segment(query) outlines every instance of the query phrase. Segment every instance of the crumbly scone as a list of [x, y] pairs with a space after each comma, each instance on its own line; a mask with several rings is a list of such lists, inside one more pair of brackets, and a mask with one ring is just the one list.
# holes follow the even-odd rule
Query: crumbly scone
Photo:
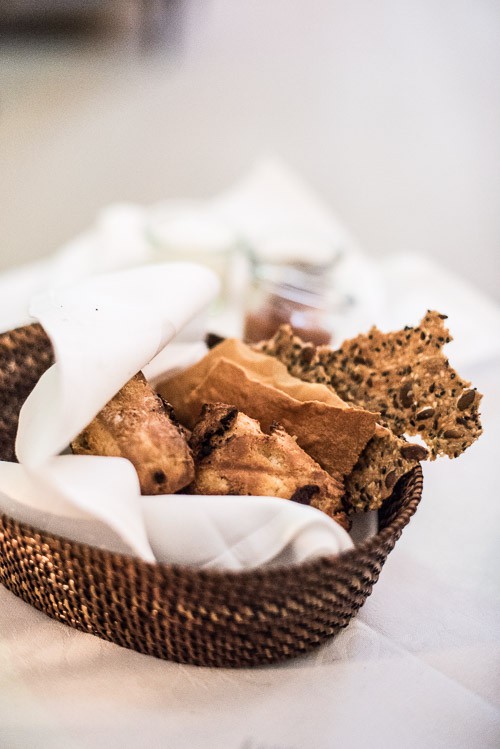
[[307, 504], [323, 511], [347, 529], [350, 525], [341, 503], [344, 490], [341, 480], [328, 474], [306, 453], [299, 447], [294, 439], [278, 424], [273, 425], [269, 434], [262, 433], [258, 422], [239, 411], [236, 407], [221, 403], [204, 405], [200, 419], [193, 429], [191, 444], [195, 461], [195, 478], [189, 490], [195, 494], [208, 494], [274, 496]]
[[149, 495], [174, 493], [188, 485], [194, 478], [194, 463], [184, 430], [178, 423], [172, 408], [163, 398], [155, 393], [142, 374], [138, 373], [128, 382], [71, 444], [72, 451], [77, 454], [123, 457], [131, 461], [137, 471], [142, 494]]

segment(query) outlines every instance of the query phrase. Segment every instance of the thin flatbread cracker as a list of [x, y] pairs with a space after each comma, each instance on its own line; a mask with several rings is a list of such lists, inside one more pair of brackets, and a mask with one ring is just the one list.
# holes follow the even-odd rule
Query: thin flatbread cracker
[[272, 357], [254, 352], [241, 342], [229, 339], [211, 351], [197, 364], [158, 386], [159, 391], [172, 405], [181, 422], [192, 429], [205, 403], [227, 402], [258, 421], [267, 433], [274, 421], [279, 422], [289, 434], [297, 438], [298, 445], [331, 474], [347, 475], [351, 472], [365, 446], [375, 433], [377, 415], [346, 404], [324, 385], [304, 382], [289, 375], [284, 365]]

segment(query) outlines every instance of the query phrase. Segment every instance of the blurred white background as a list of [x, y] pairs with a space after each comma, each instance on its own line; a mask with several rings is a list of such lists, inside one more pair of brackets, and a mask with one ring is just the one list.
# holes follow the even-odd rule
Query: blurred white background
[[278, 155], [296, 169], [325, 199], [373, 257], [408, 249], [433, 256], [500, 300], [500, 44], [500, 4], [495, 0], [291, 0], [192, 0], [152, 3], [149, 17], [141, 17], [141, 2], [101, 2], [103, 21], [84, 33], [54, 34], [2, 32], [0, 56], [0, 268], [45, 255], [91, 223], [100, 207], [117, 199], [149, 203], [166, 197], [207, 196], [229, 185], [262, 155]]

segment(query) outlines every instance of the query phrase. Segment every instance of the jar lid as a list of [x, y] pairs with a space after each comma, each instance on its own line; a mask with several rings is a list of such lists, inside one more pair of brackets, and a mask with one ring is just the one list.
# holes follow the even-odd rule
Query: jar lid
[[334, 289], [331, 277], [328, 272], [329, 268], [314, 266], [308, 264], [278, 265], [267, 263], [257, 263], [254, 267], [254, 280], [270, 294], [298, 303], [321, 309], [328, 305], [334, 298]]

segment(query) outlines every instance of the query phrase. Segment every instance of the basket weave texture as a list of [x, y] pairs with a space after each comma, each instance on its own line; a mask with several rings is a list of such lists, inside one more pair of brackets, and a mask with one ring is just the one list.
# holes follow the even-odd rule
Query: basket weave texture
[[[422, 490], [422, 473], [419, 466], [401, 480], [379, 514], [379, 531], [376, 536], [337, 557], [324, 557], [290, 567], [263, 568], [240, 572], [202, 570], [164, 564], [153, 564], [54, 536], [0, 514], [0, 582], [22, 599], [53, 618], [75, 628], [139, 652], [174, 661], [205, 666], [230, 667], [253, 666], [281, 661], [309, 651], [346, 626], [368, 597], [386, 559], [419, 504]], [[30, 325], [0, 336], [0, 460], [14, 460], [14, 443], [20, 407], [46, 368], [53, 362], [53, 352], [48, 338], [40, 325]]]

